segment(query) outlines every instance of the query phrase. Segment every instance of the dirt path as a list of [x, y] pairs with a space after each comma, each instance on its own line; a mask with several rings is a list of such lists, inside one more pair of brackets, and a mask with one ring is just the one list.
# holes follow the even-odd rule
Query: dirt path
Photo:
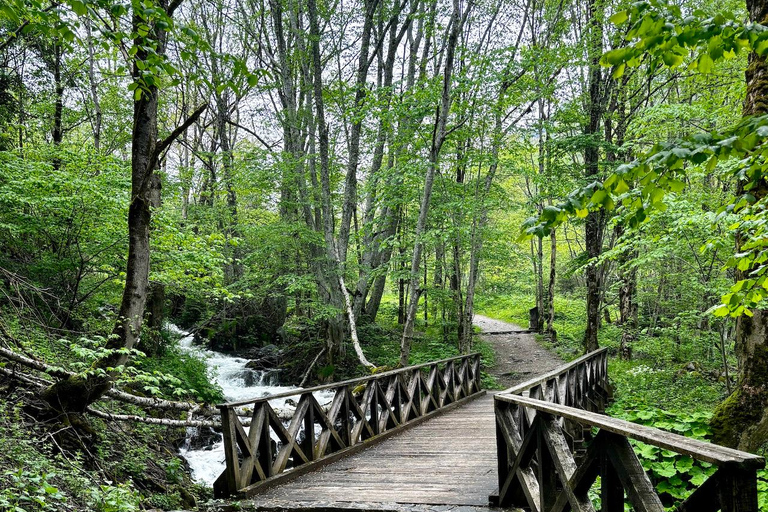
[[[556, 355], [543, 348], [536, 342], [534, 334], [522, 333], [518, 334], [490, 335], [480, 337], [492, 346], [496, 355], [496, 363], [488, 372], [496, 376], [503, 388], [507, 388], [553, 369], [563, 364], [562, 360]], [[473, 323], [484, 332], [497, 332], [523, 329], [517, 325], [475, 314]]]

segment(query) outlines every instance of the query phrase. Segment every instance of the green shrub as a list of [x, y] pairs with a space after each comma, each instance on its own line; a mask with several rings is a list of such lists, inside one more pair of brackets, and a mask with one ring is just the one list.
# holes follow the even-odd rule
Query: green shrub
[[0, 491], [0, 510], [7, 510], [11, 512], [55, 511], [60, 509], [61, 505], [65, 502], [65, 496], [50, 482], [56, 475], [43, 472], [29, 471], [21, 468], [15, 471], [9, 470], [5, 471], [3, 480], [7, 483], [5, 488]]
[[[174, 396], [181, 394], [181, 398], [210, 403], [217, 403], [223, 401], [223, 394], [220, 387], [210, 381], [206, 363], [201, 357], [193, 353], [183, 351], [172, 345], [156, 357], [137, 359], [136, 366], [141, 370], [150, 374], [169, 375], [175, 377], [179, 382], [175, 388], [165, 384], [159, 386], [159, 391], [165, 395]], [[179, 394], [176, 389], [185, 390]]]

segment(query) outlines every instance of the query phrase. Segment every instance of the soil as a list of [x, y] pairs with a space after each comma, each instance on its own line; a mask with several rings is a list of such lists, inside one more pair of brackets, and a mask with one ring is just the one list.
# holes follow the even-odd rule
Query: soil
[[[522, 333], [491, 335], [479, 335], [483, 340], [492, 346], [496, 355], [495, 365], [489, 369], [489, 373], [495, 376], [504, 389], [545, 373], [563, 364], [563, 360], [553, 353], [539, 345], [533, 333], [524, 332]], [[485, 333], [523, 330], [521, 326], [475, 314], [473, 323]]]

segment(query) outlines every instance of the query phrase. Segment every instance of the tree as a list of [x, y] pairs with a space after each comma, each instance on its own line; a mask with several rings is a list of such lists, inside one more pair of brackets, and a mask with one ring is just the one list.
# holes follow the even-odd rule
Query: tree
[[168, 29], [175, 10], [180, 6], [181, 1], [163, 2], [158, 5], [161, 10], [135, 7], [132, 16], [132, 34], [135, 47], [132, 75], [135, 94], [131, 154], [131, 194], [128, 215], [128, 254], [125, 283], [117, 321], [106, 347], [111, 353], [96, 362], [93, 371], [86, 375], [76, 375], [60, 381], [45, 390], [42, 397], [53, 407], [63, 412], [82, 412], [92, 403], [100, 398], [111, 388], [116, 368], [125, 364], [140, 335], [148, 293], [150, 253], [149, 248], [153, 188], [159, 187], [159, 179], [155, 174], [161, 157], [173, 141], [202, 114], [207, 105], [201, 106], [179, 127], [164, 139], [157, 140], [158, 118], [159, 78], [143, 71], [162, 64], [167, 45]]
[[421, 263], [424, 244], [423, 238], [426, 228], [435, 174], [437, 170], [440, 153], [448, 133], [447, 124], [453, 98], [452, 91], [452, 78], [455, 54], [463, 26], [471, 10], [471, 4], [462, 10], [461, 3], [457, 0], [453, 0], [453, 11], [451, 16], [449, 36], [445, 50], [445, 59], [440, 102], [435, 115], [428, 165], [424, 180], [421, 203], [416, 228], [414, 234], [415, 239], [411, 265], [409, 288], [410, 294], [400, 347], [400, 366], [407, 366], [408, 364], [419, 298], [423, 291], [419, 286], [420, 276], [419, 272]]

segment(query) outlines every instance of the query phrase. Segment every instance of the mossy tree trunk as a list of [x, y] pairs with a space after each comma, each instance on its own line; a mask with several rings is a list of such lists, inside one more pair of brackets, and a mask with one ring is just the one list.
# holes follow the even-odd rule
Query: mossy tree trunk
[[[743, 315], [736, 320], [735, 347], [741, 372], [738, 384], [732, 394], [717, 407], [712, 421], [713, 439], [716, 443], [749, 451], [755, 451], [768, 442], [768, 310], [754, 310], [751, 317]], [[768, 64], [765, 58], [752, 53], [745, 74], [747, 88], [743, 112], [744, 116], [768, 114]], [[746, 0], [750, 21], [768, 25], [768, 0]], [[764, 179], [759, 186], [749, 190], [759, 202], [768, 196], [768, 182]], [[737, 239], [737, 253], [740, 249], [745, 239]], [[735, 279], [743, 279], [745, 272], [739, 272]], [[739, 187], [738, 193], [744, 193], [743, 182]]]

